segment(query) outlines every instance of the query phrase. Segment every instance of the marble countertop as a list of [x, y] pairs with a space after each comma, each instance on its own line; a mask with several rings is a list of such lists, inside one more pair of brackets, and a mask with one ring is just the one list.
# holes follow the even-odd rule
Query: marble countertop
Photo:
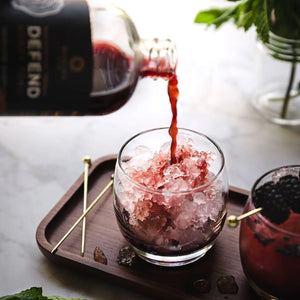
[[[148, 299], [147, 297], [97, 278], [70, 270], [53, 264], [42, 255], [35, 240], [36, 229], [40, 222], [83, 171], [82, 156], [89, 155], [94, 159], [109, 154], [116, 153], [127, 139], [138, 132], [149, 128], [170, 126], [171, 113], [167, 95], [167, 81], [146, 78], [140, 80], [130, 101], [117, 112], [105, 116], [89, 117], [0, 117], [0, 195], [1, 199], [0, 216], [0, 296], [15, 293], [33, 286], [41, 286], [45, 295], [58, 295], [68, 297], [80, 297], [90, 299]], [[273, 124], [259, 116], [251, 105], [250, 101], [255, 85], [254, 61], [257, 54], [255, 29], [246, 32], [238, 30], [231, 24], [227, 24], [217, 30], [192, 23], [198, 10], [225, 4], [222, 0], [183, 1], [155, 0], [150, 2], [129, 0], [125, 1], [114, 1], [123, 7], [134, 21], [141, 37], [146, 38], [158, 37], [163, 38], [170, 37], [178, 46], [178, 67], [177, 71], [180, 93], [178, 105], [178, 125], [204, 133], [216, 141], [224, 151], [230, 184], [245, 189], [250, 189], [255, 180], [265, 172], [273, 168], [290, 164], [300, 163], [300, 126], [291, 128]]]

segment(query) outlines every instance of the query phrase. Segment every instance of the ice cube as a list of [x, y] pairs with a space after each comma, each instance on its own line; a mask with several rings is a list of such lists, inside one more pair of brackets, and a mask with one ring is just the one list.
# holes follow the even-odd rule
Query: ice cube
[[159, 152], [160, 153], [164, 155], [168, 155], [169, 157], [170, 153], [170, 150], [171, 142], [169, 141], [165, 143], [160, 147]]
[[136, 237], [146, 242], [151, 244], [163, 230], [167, 222], [167, 217], [163, 214], [158, 215], [154, 214], [155, 215], [149, 215], [145, 220], [141, 222], [137, 222], [135, 226], [131, 228], [134, 233], [135, 233]]
[[153, 157], [153, 151], [148, 147], [141, 145], [135, 148], [135, 152], [133, 156], [125, 162], [123, 162], [123, 168], [129, 169], [127, 168], [133, 168], [137, 170], [144, 170], [148, 168], [151, 161]]
[[181, 229], [186, 229], [197, 222], [198, 222], [196, 219], [196, 213], [195, 213], [198, 208], [198, 206], [195, 202], [191, 201], [186, 201], [181, 205], [179, 213], [173, 222], [176, 228]]

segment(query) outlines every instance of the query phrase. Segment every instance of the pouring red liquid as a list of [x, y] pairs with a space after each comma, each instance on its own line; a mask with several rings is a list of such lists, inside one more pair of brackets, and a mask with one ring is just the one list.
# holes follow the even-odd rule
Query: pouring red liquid
[[[96, 75], [93, 85], [93, 89], [97, 90], [101, 89], [101, 85], [105, 85], [105, 89], [110, 91], [103, 95], [100, 93], [94, 92], [90, 101], [91, 105], [95, 111], [101, 106], [101, 110], [106, 107], [111, 109], [112, 111], [126, 103], [132, 94], [137, 83], [137, 79], [135, 79], [134, 74], [129, 71], [133, 60], [128, 55], [112, 44], [104, 42], [98, 42], [93, 45], [94, 57], [94, 70], [98, 71], [101, 75], [105, 74], [105, 78], [97, 77]], [[163, 58], [156, 60], [144, 58], [140, 70], [139, 76], [144, 77], [161, 78], [168, 81], [168, 93], [172, 114], [172, 119], [169, 131], [172, 140], [171, 145], [171, 164], [176, 163], [176, 157], [177, 135], [178, 131], [177, 124], [177, 102], [179, 93], [178, 88], [178, 81], [174, 70], [170, 69], [166, 62]], [[123, 83], [128, 82], [128, 84]]]

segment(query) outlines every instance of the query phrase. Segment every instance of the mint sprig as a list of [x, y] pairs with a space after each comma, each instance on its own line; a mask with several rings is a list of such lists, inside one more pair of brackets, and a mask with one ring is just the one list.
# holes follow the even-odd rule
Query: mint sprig
[[194, 21], [195, 23], [211, 25], [215, 25], [216, 28], [218, 28], [222, 25], [232, 19], [234, 23], [238, 28], [243, 28], [246, 32], [252, 25], [256, 26], [256, 30], [259, 37], [263, 42], [269, 42], [269, 34], [270, 28], [269, 23], [270, 7], [267, 3], [271, 0], [248, 0], [246, 1], [234, 0], [231, 2], [241, 2], [239, 4], [225, 8], [214, 8], [207, 10], [199, 12], [196, 17]]
[[[290, 0], [286, 1], [280, 0], [227, 0], [231, 2], [239, 2], [238, 4], [225, 8], [214, 8], [199, 12], [196, 16], [194, 22], [201, 24], [213, 25], [217, 28], [232, 19], [237, 28], [243, 28], [246, 32], [250, 27], [255, 26], [259, 38], [264, 44], [268, 44], [270, 39], [270, 32], [271, 32], [278, 36], [286, 39], [295, 40], [294, 42], [288, 41], [293, 44], [292, 60], [288, 60], [291, 62], [291, 70], [289, 79], [284, 98], [282, 98], [283, 102], [282, 108], [279, 116], [284, 119], [287, 115], [288, 106], [291, 96], [291, 92], [295, 76], [296, 69], [299, 58], [299, 54], [294, 47], [298, 48], [299, 43], [295, 43], [300, 39], [300, 0]], [[278, 59], [285, 60], [282, 56], [278, 54], [276, 50], [274, 50], [273, 58]]]
[[280, 0], [227, 0], [230, 2], [239, 2], [236, 4], [226, 8], [214, 8], [199, 12], [194, 21], [195, 23], [211, 25], [215, 25], [217, 28], [232, 19], [237, 28], [243, 28], [246, 32], [251, 26], [255, 26], [259, 38], [266, 44], [269, 40], [269, 33], [270, 31], [281, 37], [298, 40], [300, 37], [300, 0], [290, 0], [286, 1]]
[[32, 287], [32, 288], [22, 291], [19, 293], [11, 295], [0, 297], [0, 300], [85, 300], [87, 299], [77, 298], [72, 298], [57, 296], [43, 296], [42, 293], [42, 288], [40, 287]]

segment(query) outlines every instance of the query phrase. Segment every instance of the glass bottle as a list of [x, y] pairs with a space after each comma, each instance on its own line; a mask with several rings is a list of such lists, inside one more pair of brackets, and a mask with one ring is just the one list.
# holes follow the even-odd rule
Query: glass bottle
[[256, 61], [256, 77], [257, 81], [256, 88], [252, 101], [255, 108], [267, 119], [277, 124], [286, 125], [300, 125], [300, 70], [299, 66], [300, 58], [300, 40], [283, 37], [270, 32], [269, 43], [264, 43], [258, 39], [258, 53]]
[[141, 39], [132, 20], [122, 9], [104, 1], [88, 0], [55, 0], [44, 3], [35, 1], [14, 0], [0, 2], [0, 113], [7, 115], [94, 115], [105, 114], [115, 111], [125, 104], [133, 93], [139, 79], [146, 76], [170, 78], [171, 74], [175, 73], [177, 62], [175, 45], [172, 41], [155, 39], [149, 40]]

